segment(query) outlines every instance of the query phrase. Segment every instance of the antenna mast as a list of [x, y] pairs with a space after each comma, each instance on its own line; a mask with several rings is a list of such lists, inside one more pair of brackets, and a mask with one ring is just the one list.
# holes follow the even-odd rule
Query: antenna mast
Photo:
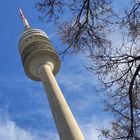
[[26, 18], [25, 17], [23, 12], [21, 8], [20, 10], [20, 16], [22, 21], [24, 25], [25, 30], [26, 29], [30, 28], [30, 27]]

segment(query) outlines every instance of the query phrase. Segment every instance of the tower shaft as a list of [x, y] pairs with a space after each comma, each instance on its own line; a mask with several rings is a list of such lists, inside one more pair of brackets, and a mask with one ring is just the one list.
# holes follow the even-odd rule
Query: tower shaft
[[38, 69], [39, 74], [42, 81], [48, 97], [49, 102], [53, 115], [58, 131], [60, 139], [61, 140], [84, 140], [84, 138], [76, 122], [68, 105], [56, 81], [51, 69], [50, 65], [46, 64], [42, 64]]

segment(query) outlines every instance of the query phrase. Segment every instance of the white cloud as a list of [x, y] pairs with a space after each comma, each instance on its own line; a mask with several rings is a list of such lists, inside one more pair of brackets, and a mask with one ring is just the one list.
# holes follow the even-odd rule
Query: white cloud
[[90, 140], [98, 140], [99, 132], [98, 130], [97, 130], [95, 125], [91, 123], [87, 123], [89, 124], [86, 124], [82, 126], [83, 128], [83, 132], [85, 136], [85, 139]]
[[97, 118], [93, 116], [92, 115], [92, 119], [87, 121], [87, 122], [81, 124], [80, 126], [82, 131], [84, 135], [86, 140], [99, 140], [99, 136], [101, 135], [99, 129], [103, 128], [104, 127], [109, 127], [108, 122], [111, 121], [111, 118], [106, 118], [102, 120], [100, 120]]
[[15, 122], [9, 119], [7, 114], [4, 111], [0, 110], [1, 114], [0, 119], [0, 140], [47, 140], [45, 139], [50, 140], [58, 140], [58, 136], [55, 131], [54, 133], [52, 132], [45, 132], [47, 133], [36, 131], [32, 131], [26, 130], [17, 126]]
[[62, 61], [62, 67], [60, 72], [57, 77], [57, 79], [60, 85], [64, 86], [67, 91], [73, 91], [75, 90], [77, 92], [83, 92], [81, 91], [85, 90], [86, 86], [91, 86], [93, 88], [97, 83], [97, 76], [96, 76], [93, 74], [92, 74], [84, 68], [84, 65], [88, 63], [88, 58], [87, 58], [83, 55], [84, 56], [78, 55], [73, 57], [72, 57], [69, 59], [65, 61], [69, 61], [67, 63]]
[[3, 140], [34, 140], [34, 136], [29, 132], [27, 132], [27, 131], [16, 126], [15, 122], [12, 121], [8, 119], [3, 122], [5, 123], [1, 123], [0, 121], [0, 139]]

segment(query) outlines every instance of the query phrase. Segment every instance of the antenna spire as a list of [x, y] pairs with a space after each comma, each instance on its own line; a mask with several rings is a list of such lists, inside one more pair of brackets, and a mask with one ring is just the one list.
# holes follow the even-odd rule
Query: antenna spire
[[25, 30], [26, 29], [30, 28], [30, 27], [26, 18], [25, 17], [23, 12], [21, 8], [20, 10], [20, 13], [21, 19], [24, 25]]

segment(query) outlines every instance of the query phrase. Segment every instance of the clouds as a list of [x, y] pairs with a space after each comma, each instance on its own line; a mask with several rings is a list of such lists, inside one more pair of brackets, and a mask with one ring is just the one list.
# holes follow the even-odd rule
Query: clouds
[[96, 128], [97, 126], [92, 123], [88, 123], [84, 125], [83, 124], [82, 129], [86, 139], [89, 140], [98, 140], [99, 132]]
[[82, 123], [81, 121], [80, 125], [81, 129], [82, 130], [86, 140], [99, 140], [100, 138], [100, 133], [99, 129], [103, 128], [104, 127], [109, 127], [107, 122], [111, 120], [110, 116], [108, 119], [107, 117], [103, 119], [101, 119], [95, 115], [92, 115], [90, 119], [91, 120], [86, 120], [86, 121]]
[[41, 132], [30, 129], [24, 129], [20, 127], [15, 123], [17, 122], [15, 122], [9, 118], [8, 114], [7, 113], [6, 114], [4, 110], [0, 110], [1, 115], [0, 118], [0, 140], [47, 140], [45, 139], [50, 140], [58, 140], [58, 135], [54, 132], [47, 131], [45, 132]]
[[88, 61], [85, 56], [78, 55], [76, 56], [70, 56], [64, 61], [62, 61], [62, 66], [60, 72], [57, 77], [58, 82], [62, 88], [63, 89], [69, 94], [75, 92], [77, 93], [75, 94], [81, 94], [85, 92], [85, 91], [89, 93], [89, 91], [94, 91], [95, 87], [97, 84], [97, 77], [93, 74], [89, 73], [84, 67], [84, 66]]
[[[1, 114], [0, 119], [0, 139], [3, 140], [35, 140], [33, 135], [29, 132], [25, 131], [27, 130], [22, 129], [17, 126], [16, 126], [15, 122], [10, 120], [6, 114]], [[2, 110], [1, 113], [3, 113]]]

